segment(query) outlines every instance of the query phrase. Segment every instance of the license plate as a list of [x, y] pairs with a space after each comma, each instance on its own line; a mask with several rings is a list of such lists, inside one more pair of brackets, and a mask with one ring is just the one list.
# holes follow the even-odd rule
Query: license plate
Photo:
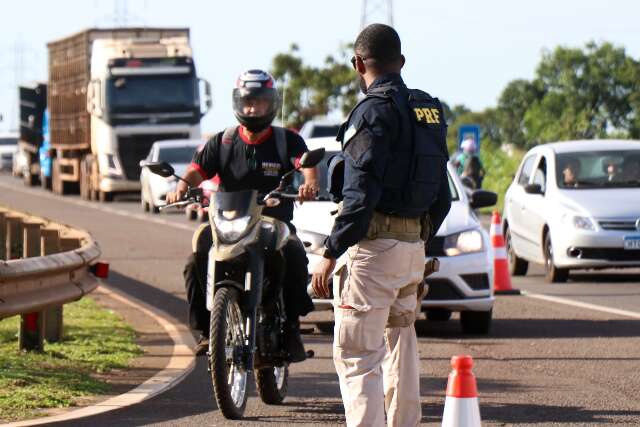
[[624, 239], [624, 249], [627, 250], [640, 250], [640, 236], [625, 236]]

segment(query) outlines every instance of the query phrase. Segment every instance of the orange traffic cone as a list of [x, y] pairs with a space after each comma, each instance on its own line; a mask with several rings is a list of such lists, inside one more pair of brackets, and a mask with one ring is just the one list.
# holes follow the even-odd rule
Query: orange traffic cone
[[442, 422], [442, 427], [481, 427], [481, 420], [477, 396], [478, 396], [475, 377], [471, 369], [473, 365], [473, 360], [471, 356], [461, 355], [459, 356], [453, 356], [451, 360], [451, 365], [453, 369], [449, 375], [446, 396], [445, 405]]
[[493, 211], [490, 233], [491, 243], [493, 248], [494, 258], [494, 294], [501, 294], [520, 295], [520, 290], [512, 288], [508, 266], [507, 256], [500, 215], [498, 211]]

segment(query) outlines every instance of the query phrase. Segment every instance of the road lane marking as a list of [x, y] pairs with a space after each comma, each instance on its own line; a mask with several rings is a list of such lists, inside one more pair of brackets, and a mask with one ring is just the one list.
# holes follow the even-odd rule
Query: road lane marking
[[113, 214], [146, 222], [150, 222], [192, 232], [196, 231], [196, 227], [184, 224], [171, 222], [165, 219], [157, 218], [138, 213], [132, 213], [127, 211], [105, 206], [96, 202], [90, 202], [83, 200], [79, 200], [61, 197], [54, 194], [38, 190], [26, 188], [16, 187], [0, 182], [0, 186], [14, 191], [39, 197], [43, 197], [79, 206], [86, 207], [101, 211], [105, 213]]
[[602, 312], [636, 319], [640, 319], [640, 313], [636, 312], [612, 308], [604, 306], [581, 302], [565, 298], [541, 294], [527, 292], [522, 290], [522, 294], [528, 297], [557, 303]]
[[195, 345], [195, 341], [187, 328], [168, 314], [149, 305], [129, 295], [124, 295], [105, 285], [101, 284], [97, 291], [105, 293], [109, 297], [142, 312], [160, 324], [170, 337], [174, 344], [170, 360], [165, 368], [135, 388], [123, 394], [110, 398], [91, 406], [71, 411], [67, 413], [43, 418], [3, 424], [3, 427], [18, 427], [39, 425], [71, 420], [96, 415], [136, 404], [158, 395], [179, 384], [195, 367], [195, 357], [191, 349]]

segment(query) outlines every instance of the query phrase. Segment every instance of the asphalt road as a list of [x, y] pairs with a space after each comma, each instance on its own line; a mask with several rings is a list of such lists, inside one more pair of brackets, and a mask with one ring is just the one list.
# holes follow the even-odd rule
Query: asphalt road
[[[541, 268], [532, 268], [531, 275], [514, 280], [514, 286], [532, 293], [555, 296], [584, 306], [576, 306], [524, 296], [500, 296], [495, 306], [493, 328], [488, 336], [474, 337], [461, 334], [457, 316], [445, 323], [418, 322], [424, 425], [438, 425], [441, 420], [449, 361], [452, 355], [463, 353], [473, 355], [480, 396], [480, 410], [485, 425], [639, 425], [640, 419], [640, 272], [636, 270], [574, 274], [568, 284], [551, 286], [543, 283]], [[143, 215], [138, 201], [120, 201], [101, 205], [82, 202], [76, 197], [60, 198], [36, 189], [25, 189], [20, 181], [4, 174], [0, 178], [0, 204], [89, 230], [101, 245], [104, 256], [111, 264], [110, 284], [155, 306], [180, 319], [185, 319], [186, 307], [181, 274], [183, 262], [190, 249], [191, 231], [196, 227], [181, 215]], [[342, 425], [344, 421], [337, 379], [331, 362], [331, 335], [314, 334], [306, 336], [307, 347], [315, 350], [316, 358], [292, 366], [288, 397], [283, 406], [263, 405], [252, 391], [243, 425]], [[184, 381], [170, 391], [139, 405], [82, 420], [59, 425], [88, 426], [125, 426], [156, 425], [160, 426], [241, 425], [222, 418], [215, 405], [204, 359], [199, 358], [197, 367]], [[627, 316], [604, 311], [608, 308], [629, 311]]]

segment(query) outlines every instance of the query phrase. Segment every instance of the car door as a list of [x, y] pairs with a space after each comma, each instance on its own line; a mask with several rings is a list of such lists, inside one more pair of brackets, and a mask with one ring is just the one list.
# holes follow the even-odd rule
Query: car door
[[513, 246], [519, 256], [524, 256], [530, 249], [525, 238], [526, 232], [526, 217], [521, 213], [524, 206], [526, 194], [524, 190], [524, 186], [529, 183], [537, 154], [529, 154], [523, 161], [519, 171], [505, 201], [508, 222]]
[[523, 199], [523, 205], [520, 211], [525, 225], [522, 230], [524, 237], [527, 242], [527, 252], [529, 257], [538, 262], [543, 262], [542, 241], [542, 231], [547, 221], [547, 215], [549, 206], [549, 202], [546, 196], [548, 169], [548, 162], [546, 156], [541, 155], [536, 159], [534, 168], [530, 178], [530, 183], [540, 185], [543, 194], [532, 194], [524, 192]]

